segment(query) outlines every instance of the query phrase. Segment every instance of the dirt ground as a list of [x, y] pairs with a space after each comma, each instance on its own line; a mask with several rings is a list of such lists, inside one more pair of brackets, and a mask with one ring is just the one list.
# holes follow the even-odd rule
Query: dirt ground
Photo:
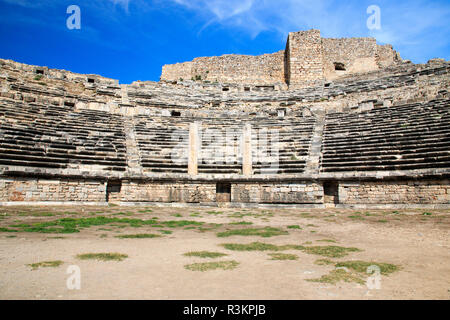
[[[302, 299], [450, 299], [450, 245], [449, 240], [450, 210], [362, 210], [358, 211], [330, 209], [265, 209], [125, 207], [0, 207], [0, 231], [0, 245], [0, 299], [245, 299], [274, 299], [279, 300]], [[315, 262], [319, 259], [330, 259], [333, 263], [356, 260], [397, 265], [399, 270], [381, 277], [379, 289], [355, 282], [311, 282], [306, 279], [318, 279], [336, 269], [335, 265], [320, 265]], [[156, 227], [152, 225], [133, 226], [125, 223], [113, 223], [85, 227], [74, 233], [48, 233], [24, 231], [20, 226], [53, 221], [65, 218], [76, 219], [100, 217], [166, 221], [196, 221], [204, 224]], [[282, 252], [296, 255], [298, 260], [271, 260], [270, 251], [231, 251], [220, 245], [225, 243], [248, 244], [254, 241], [277, 245], [328, 246], [354, 247], [362, 250], [342, 257], [328, 257], [300, 250], [288, 250]], [[265, 227], [277, 228], [287, 234], [268, 237], [237, 235], [219, 238], [218, 233], [232, 230]], [[184, 267], [188, 264], [232, 260], [239, 263], [236, 268], [227, 270], [192, 271]], [[75, 256], [85, 253], [119, 253], [129, 255], [122, 261], [81, 260]], [[70, 275], [66, 270], [73, 265], [80, 267], [81, 290], [69, 290], [66, 283]], [[224, 252], [227, 256], [216, 258], [189, 257], [183, 254], [192, 251]], [[158, 234], [156, 238], [124, 239], [116, 236], [145, 233]], [[63, 262], [60, 266], [33, 268], [28, 264], [58, 260]], [[252, 224], [231, 224], [244, 221]], [[364, 281], [370, 275], [364, 274]]]

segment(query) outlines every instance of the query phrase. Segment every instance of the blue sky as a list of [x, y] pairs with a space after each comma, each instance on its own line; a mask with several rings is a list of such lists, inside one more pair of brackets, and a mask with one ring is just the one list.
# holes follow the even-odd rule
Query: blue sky
[[[234, 53], [254, 55], [279, 51], [284, 48], [288, 32], [311, 29], [320, 29], [323, 37], [375, 37], [379, 43], [391, 43], [403, 58], [421, 64], [435, 57], [450, 59], [450, 0], [375, 1], [291, 0], [71, 0], [0, 0], [0, 58], [10, 59], [29, 64], [40, 65], [82, 73], [93, 73], [120, 80], [121, 84], [138, 80], [159, 80], [162, 65], [187, 61], [200, 56], [210, 56]], [[78, 5], [81, 10], [81, 30], [69, 30], [66, 26], [66, 21], [69, 16], [66, 12], [68, 5]], [[378, 5], [381, 10], [381, 30], [369, 30], [365, 24], [369, 16], [366, 11], [370, 5]]]

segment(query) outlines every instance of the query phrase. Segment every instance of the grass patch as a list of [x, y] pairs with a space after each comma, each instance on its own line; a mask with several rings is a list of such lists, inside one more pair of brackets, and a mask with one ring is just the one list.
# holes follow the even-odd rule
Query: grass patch
[[298, 225], [290, 225], [286, 227], [289, 229], [301, 229], [299, 230], [303, 229]]
[[270, 256], [273, 258], [270, 260], [297, 260], [298, 258], [298, 256], [293, 254], [277, 253], [269, 253], [269, 257]]
[[229, 224], [231, 225], [251, 225], [254, 223], [245, 221], [241, 221], [239, 222], [233, 222]]
[[163, 224], [167, 227], [171, 228], [175, 228], [187, 226], [200, 226], [204, 224], [203, 222], [189, 221], [185, 220], [182, 220], [178, 221], [170, 221], [160, 222], [158, 223]]
[[6, 238], [17, 238], [17, 236], [15, 235], [7, 235]]
[[342, 269], [338, 269], [336, 270], [332, 270], [329, 274], [325, 275], [324, 274], [321, 278], [315, 279], [306, 279], [306, 281], [323, 283], [336, 284], [341, 281], [348, 282], [355, 282], [360, 284], [364, 284], [365, 282], [359, 276]]
[[115, 253], [88, 253], [86, 254], [80, 254], [76, 256], [78, 259], [83, 260], [90, 260], [109, 261], [121, 261], [127, 258], [129, 256], [125, 254]]
[[185, 264], [185, 268], [192, 271], [202, 271], [202, 272], [206, 271], [219, 269], [226, 270], [231, 270], [235, 268], [239, 265], [239, 263], [235, 261], [222, 261], [218, 262], [197, 263], [186, 265]]
[[364, 220], [366, 219], [362, 216], [358, 215], [355, 215], [351, 216], [347, 216], [351, 219], [358, 220]]
[[172, 216], [177, 217], [182, 217], [184, 216], [178, 213], [177, 214], [173, 214]]
[[336, 243], [337, 241], [330, 239], [323, 239], [319, 240], [316, 241], [320, 242], [325, 242], [332, 243]]
[[154, 238], [161, 237], [161, 235], [153, 234], [129, 234], [127, 235], [122, 235], [116, 236], [116, 238], [127, 239], [139, 239], [150, 238]]
[[216, 258], [226, 256], [227, 254], [217, 252], [201, 251], [197, 251], [195, 252], [189, 252], [184, 254], [184, 256], [192, 257], [209, 258]]
[[131, 216], [135, 214], [132, 212], [121, 212], [113, 214], [113, 216], [123, 215], [124, 216]]
[[47, 261], [30, 264], [26, 265], [33, 268], [33, 270], [35, 270], [41, 267], [58, 267], [64, 263], [63, 261], [58, 260], [56, 261]]
[[421, 215], [427, 216], [431, 216], [433, 214], [429, 212], [425, 212]]
[[154, 211], [151, 209], [143, 209], [145, 210], [140, 210], [137, 212], [142, 213], [150, 213]]
[[336, 263], [330, 260], [326, 259], [315, 260], [315, 264], [320, 265], [333, 265], [338, 269], [332, 270], [328, 275], [324, 275], [320, 278], [316, 279], [308, 279], [305, 281], [315, 282], [335, 284], [341, 281], [348, 282], [354, 282], [364, 284], [363, 278], [367, 271], [368, 267], [375, 265], [379, 267], [382, 275], [387, 275], [394, 272], [399, 270], [400, 267], [392, 264], [384, 263], [373, 262], [357, 261], [352, 261], [340, 262]]
[[335, 265], [335, 262], [332, 261], [328, 259], [319, 259], [314, 262], [314, 263], [318, 265]]
[[297, 245], [287, 245], [279, 246], [271, 244], [264, 243], [258, 242], [252, 242], [254, 243], [244, 244], [236, 244], [232, 243], [222, 244], [220, 245], [222, 246], [226, 249], [234, 251], [275, 251], [296, 250], [301, 250], [305, 247]]
[[223, 212], [217, 211], [208, 211], [207, 214], [212, 215], [218, 215], [223, 214]]
[[387, 275], [394, 272], [399, 270], [401, 268], [400, 267], [392, 264], [384, 263], [373, 262], [357, 261], [347, 261], [345, 262], [340, 262], [336, 264], [336, 267], [345, 267], [354, 271], [362, 273], [366, 273], [368, 267], [374, 265], [378, 266], [380, 269], [381, 274], [386, 275]]
[[255, 228], [243, 229], [231, 230], [223, 232], [218, 233], [217, 236], [220, 237], [228, 237], [237, 235], [244, 236], [254, 236], [269, 237], [282, 235], [286, 235], [289, 233], [287, 232], [277, 228], [267, 227], [263, 228]]
[[18, 216], [25, 216], [42, 217], [46, 217], [53, 216], [57, 215], [55, 213], [45, 212], [22, 212], [18, 213]]
[[387, 223], [388, 221], [389, 220], [385, 220], [381, 219], [383, 220], [378, 220], [375, 222], [383, 223]]
[[189, 225], [202, 225], [202, 222], [181, 220], [183, 221], [167, 221], [161, 222], [154, 219], [146, 220], [127, 218], [105, 217], [92, 217], [88, 218], [65, 218], [47, 222], [28, 224], [20, 224], [12, 225], [9, 227], [19, 229], [15, 231], [8, 228], [6, 232], [14, 232], [18, 231], [27, 232], [50, 233], [75, 233], [80, 232], [80, 229], [87, 228], [94, 226], [101, 226], [111, 224], [119, 224], [137, 228], [149, 225], [153, 226], [158, 225], [158, 227], [163, 227], [163, 226], [171, 228], [181, 227]]
[[303, 251], [309, 254], [321, 255], [322, 256], [328, 257], [337, 258], [345, 256], [350, 252], [358, 252], [363, 251], [357, 248], [349, 248], [337, 246], [312, 246], [310, 247], [305, 247], [304, 246]]
[[164, 234], [168, 235], [174, 233], [172, 231], [166, 230], [157, 230], [160, 232], [163, 234]]
[[0, 227], [0, 232], [18, 232], [18, 230], [10, 229], [2, 227]]

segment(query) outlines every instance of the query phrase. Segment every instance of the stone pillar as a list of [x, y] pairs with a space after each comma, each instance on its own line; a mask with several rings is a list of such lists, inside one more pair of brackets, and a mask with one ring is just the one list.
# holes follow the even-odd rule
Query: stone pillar
[[200, 141], [199, 140], [199, 126], [197, 122], [195, 122], [190, 124], [189, 131], [189, 139], [188, 162], [188, 174], [191, 175], [197, 175], [198, 173], [198, 158]]
[[251, 124], [246, 124], [243, 131], [243, 146], [242, 151], [243, 167], [242, 172], [243, 170], [243, 175], [247, 176], [251, 176], [253, 174], [252, 167], [252, 131]]

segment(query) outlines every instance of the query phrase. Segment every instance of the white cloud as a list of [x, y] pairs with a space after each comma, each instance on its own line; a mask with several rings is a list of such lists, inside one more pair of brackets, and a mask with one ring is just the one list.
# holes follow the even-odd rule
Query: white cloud
[[130, 0], [108, 0], [114, 3], [114, 5], [119, 5], [123, 7], [126, 12], [128, 12], [129, 8], [129, 6]]
[[367, 29], [366, 22], [369, 16], [366, 11], [367, 7], [373, 3], [369, 0], [363, 1], [352, 0], [345, 2], [334, 0], [192, 0], [171, 0], [172, 2], [195, 12], [204, 22], [203, 29], [216, 25], [229, 28], [236, 28], [247, 33], [253, 38], [265, 30], [276, 31], [281, 35], [280, 41], [284, 41], [288, 32], [313, 28], [320, 29], [324, 37], [339, 37], [372, 36], [382, 43], [389, 43], [410, 53], [418, 60], [423, 60], [425, 56], [413, 52], [419, 45], [422, 53], [449, 45], [450, 22], [450, 2], [434, 0], [401, 0], [397, 1], [377, 0], [381, 10], [382, 29], [371, 31]]

